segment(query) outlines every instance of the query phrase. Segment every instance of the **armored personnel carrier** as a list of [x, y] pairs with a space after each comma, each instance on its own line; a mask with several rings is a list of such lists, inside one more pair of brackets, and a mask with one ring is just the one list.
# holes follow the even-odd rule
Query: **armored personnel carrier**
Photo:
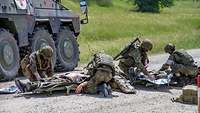
[[80, 24], [83, 23], [83, 24], [88, 22], [87, 13], [87, 5], [85, 0], [80, 0], [81, 9], [85, 16], [85, 18], [81, 20], [79, 16], [68, 9], [61, 4], [61, 0], [0, 0], [0, 77], [2, 78], [11, 79], [15, 77], [18, 73], [20, 66], [20, 61], [25, 55], [37, 50], [42, 47], [48, 45], [52, 47], [54, 51], [54, 55], [53, 60], [55, 69], [58, 71], [70, 71], [74, 69], [77, 65], [79, 60], [79, 46], [77, 42], [77, 38], [80, 33]]

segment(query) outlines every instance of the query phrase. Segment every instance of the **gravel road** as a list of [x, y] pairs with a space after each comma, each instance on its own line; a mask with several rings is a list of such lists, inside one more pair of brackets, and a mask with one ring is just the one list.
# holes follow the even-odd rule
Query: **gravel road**
[[[112, 98], [103, 98], [97, 95], [88, 95], [84, 94], [78, 95], [72, 93], [66, 97], [63, 92], [56, 93], [50, 96], [44, 95], [33, 95], [20, 97], [15, 94], [7, 95], [0, 95], [0, 113], [197, 113], [197, 105], [188, 105], [179, 103], [175, 103], [171, 102], [171, 98], [179, 96], [181, 93], [181, 88], [167, 87], [155, 89], [153, 88], [147, 88], [140, 86], [136, 86], [137, 94], [125, 94], [117, 92], [114, 92]], [[154, 55], [150, 57], [151, 64], [149, 69], [157, 69], [164, 63], [168, 56], [167, 54], [160, 54], [158, 55]], [[200, 63], [200, 49], [195, 49], [187, 51], [196, 59], [194, 60]], [[14, 84], [12, 80], [11, 82], [0, 83], [0, 88], [9, 86]]]

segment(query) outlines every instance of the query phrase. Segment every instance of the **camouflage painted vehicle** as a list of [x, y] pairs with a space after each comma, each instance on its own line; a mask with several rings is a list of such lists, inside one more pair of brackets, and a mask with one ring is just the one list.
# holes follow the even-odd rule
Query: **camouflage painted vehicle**
[[20, 67], [20, 61], [25, 55], [37, 50], [45, 45], [49, 45], [53, 48], [54, 52], [54, 56], [53, 60], [55, 69], [58, 71], [70, 71], [74, 69], [77, 65], [79, 60], [79, 46], [77, 42], [77, 38], [80, 33], [80, 23], [86, 24], [88, 22], [87, 13], [87, 5], [85, 0], [80, 0], [80, 4], [82, 12], [86, 18], [81, 20], [79, 16], [73, 12], [62, 5], [61, 4], [61, 0], [0, 0], [0, 78], [12, 79], [17, 75]]

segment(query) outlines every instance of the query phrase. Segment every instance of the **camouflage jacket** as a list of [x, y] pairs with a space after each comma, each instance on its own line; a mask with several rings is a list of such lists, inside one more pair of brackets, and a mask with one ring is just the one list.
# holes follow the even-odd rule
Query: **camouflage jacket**
[[132, 67], [137, 67], [139, 71], [140, 70], [142, 71], [147, 67], [145, 67], [148, 63], [149, 62], [148, 58], [147, 53], [141, 50], [140, 46], [135, 46], [135, 47], [130, 49], [128, 53], [127, 51], [127, 55], [126, 53], [120, 60], [120, 64], [119, 65], [122, 70], [126, 73], [127, 73], [129, 68]]
[[[21, 65], [22, 71], [25, 75], [25, 76], [29, 76], [32, 80], [30, 81], [35, 81], [36, 79], [35, 75], [33, 74], [36, 73], [40, 73], [38, 74], [42, 77], [40, 78], [45, 78], [46, 76], [49, 77], [53, 76], [53, 71], [52, 62], [48, 62], [46, 63], [42, 62], [44, 66], [44, 64], [46, 65], [46, 69], [41, 69], [39, 65], [38, 59], [36, 53], [37, 52], [33, 52], [33, 53], [28, 56], [29, 55], [25, 56], [25, 58], [21, 61]], [[26, 75], [27, 74], [29, 75]]]
[[191, 55], [190, 56], [187, 52], [183, 51], [174, 51], [169, 57], [166, 63], [166, 64], [173, 65], [175, 63], [186, 65], [193, 65], [194, 63], [194, 61]]

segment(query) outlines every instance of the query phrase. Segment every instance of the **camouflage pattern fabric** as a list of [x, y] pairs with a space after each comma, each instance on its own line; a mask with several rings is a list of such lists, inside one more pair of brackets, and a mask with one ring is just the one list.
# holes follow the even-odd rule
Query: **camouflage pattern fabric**
[[125, 74], [120, 68], [118, 65], [118, 63], [116, 60], [115, 65], [116, 65], [115, 68], [115, 75], [111, 81], [108, 83], [111, 85], [112, 89], [121, 91], [122, 92], [128, 94], [135, 94], [136, 92], [135, 88], [130, 84], [130, 82], [126, 77], [125, 75], [124, 77]]
[[97, 93], [97, 86], [101, 84], [102, 83], [107, 83], [113, 78], [114, 74], [114, 65], [112, 56], [108, 55], [104, 53], [96, 53], [96, 55], [95, 53], [91, 62], [90, 61], [86, 68], [88, 72], [86, 73], [90, 75], [90, 77], [87, 81], [87, 85], [84, 89], [84, 92], [87, 93]]
[[37, 80], [34, 74], [35, 73], [39, 73], [40, 77], [42, 78], [49, 77], [53, 76], [53, 71], [52, 62], [50, 59], [48, 62], [44, 60], [41, 59], [41, 63], [43, 64], [47, 64], [45, 66], [45, 68], [40, 68], [40, 63], [39, 65], [38, 59], [37, 52], [34, 52], [30, 55], [26, 55], [24, 59], [21, 62], [21, 66], [23, 74], [31, 81], [35, 81]]
[[142, 51], [141, 47], [139, 45], [135, 45], [135, 47], [130, 49], [130, 51], [120, 59], [119, 66], [124, 73], [127, 74], [128, 74], [128, 71], [130, 67], [137, 67], [138, 70], [143, 72], [145, 73], [144, 71], [146, 67], [145, 67], [148, 62], [148, 58], [146, 52]]
[[176, 51], [172, 53], [169, 57], [167, 61], [160, 70], [165, 70], [169, 65], [171, 68], [173, 73], [178, 73], [186, 76], [190, 76], [195, 77], [198, 73], [198, 68], [194, 63], [194, 61], [192, 57], [187, 53], [183, 51]]
[[122, 92], [128, 94], [135, 94], [136, 92], [135, 88], [132, 86], [131, 85], [129, 81], [125, 78], [122, 76], [116, 75], [116, 77], [115, 75], [113, 79], [110, 83], [110, 84], [112, 88], [112, 89], [121, 91]]
[[113, 70], [109, 67], [106, 68], [106, 66], [103, 68], [97, 68], [97, 70], [95, 74], [95, 75], [92, 76], [88, 81], [88, 83], [85, 89], [84, 90], [85, 93], [97, 93], [97, 85], [98, 85], [104, 82], [107, 83], [113, 78], [112, 71]]
[[69, 73], [71, 74], [63, 75], [55, 76], [47, 78], [44, 78], [43, 81], [30, 82], [26, 83], [26, 86], [27, 92], [40, 93], [50, 93], [54, 91], [63, 90], [69, 91], [68, 92], [68, 94], [70, 90], [75, 90], [77, 86], [87, 78], [89, 77], [86, 75], [75, 73]]

